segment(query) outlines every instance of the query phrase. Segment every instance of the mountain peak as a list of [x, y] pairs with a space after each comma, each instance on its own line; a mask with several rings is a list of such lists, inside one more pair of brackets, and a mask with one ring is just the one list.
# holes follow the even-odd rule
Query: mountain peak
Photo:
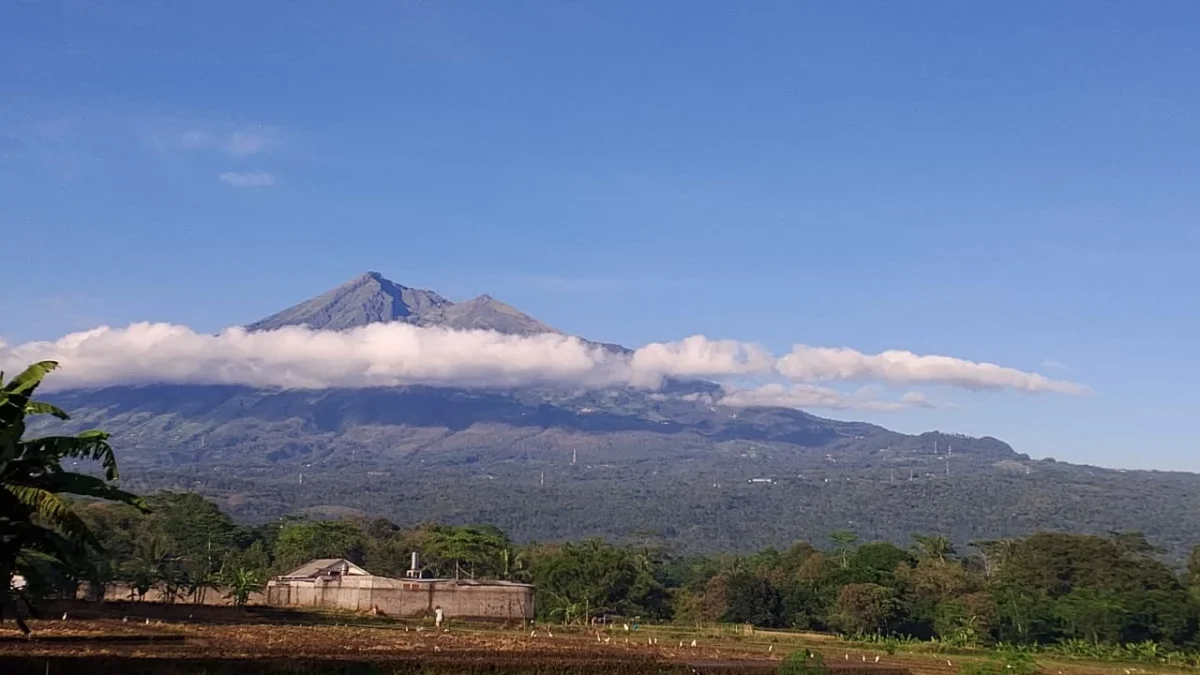
[[488, 295], [484, 294], [466, 301], [454, 304], [443, 310], [441, 325], [460, 330], [491, 330], [508, 334], [529, 335], [543, 333], [556, 333], [560, 332], [507, 304]]
[[320, 330], [340, 330], [375, 323], [414, 319], [420, 315], [453, 304], [448, 300], [431, 291], [406, 287], [393, 282], [377, 272], [369, 271], [321, 295], [295, 305], [247, 326], [247, 330], [270, 330], [288, 326], [298, 325]]
[[411, 288], [395, 283], [376, 271], [368, 271], [321, 295], [302, 302], [247, 326], [247, 330], [269, 330], [298, 325], [320, 330], [341, 330], [374, 323], [398, 321], [423, 326], [439, 326], [459, 330], [491, 330], [503, 333], [524, 335], [559, 332], [511, 306], [487, 294], [457, 304], [429, 290]]

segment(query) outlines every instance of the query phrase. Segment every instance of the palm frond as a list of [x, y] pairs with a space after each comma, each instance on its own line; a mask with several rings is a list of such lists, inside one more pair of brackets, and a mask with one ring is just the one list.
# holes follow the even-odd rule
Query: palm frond
[[65, 421], [70, 419], [69, 415], [60, 408], [46, 402], [29, 400], [25, 405], [25, 409], [26, 415], [49, 414], [61, 420]]
[[66, 457], [99, 461], [103, 467], [106, 480], [116, 480], [119, 476], [116, 460], [113, 450], [107, 441], [109, 434], [98, 430], [90, 430], [75, 436], [51, 436], [29, 439], [22, 442], [24, 456], [39, 456], [58, 459]]
[[62, 532], [68, 537], [98, 548], [98, 543], [88, 527], [61, 497], [49, 491], [36, 487], [9, 483], [0, 487], [10, 493], [23, 505], [32, 509], [36, 516], [52, 527]]
[[53, 493], [62, 493], [107, 500], [128, 504], [144, 512], [151, 511], [148, 505], [140, 496], [118, 489], [99, 477], [69, 472], [57, 472], [41, 476], [35, 480], [27, 481], [16, 479], [9, 484], [36, 488]]
[[31, 365], [3, 386], [3, 391], [9, 395], [22, 396], [29, 396], [49, 373], [56, 369], [59, 364], [54, 361], [46, 360]]

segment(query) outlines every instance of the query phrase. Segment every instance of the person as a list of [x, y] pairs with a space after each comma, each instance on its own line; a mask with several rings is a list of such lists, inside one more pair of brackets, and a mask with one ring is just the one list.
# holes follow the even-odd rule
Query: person
[[435, 606], [435, 624], [436, 628], [441, 629], [443, 625], [444, 619], [444, 613], [443, 609], [439, 606]]

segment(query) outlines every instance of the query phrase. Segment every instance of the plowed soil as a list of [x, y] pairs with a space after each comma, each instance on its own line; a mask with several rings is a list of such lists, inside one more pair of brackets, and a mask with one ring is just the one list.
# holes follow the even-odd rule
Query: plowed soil
[[[105, 620], [32, 621], [33, 637], [23, 637], [10, 622], [0, 627], [0, 673], [76, 674], [89, 673], [266, 673], [433, 673], [666, 673], [722, 675], [771, 673], [786, 654], [805, 647], [821, 653], [836, 675], [958, 675], [960, 665], [972, 657], [925, 654], [885, 654], [820, 638], [809, 640], [791, 634], [785, 641], [779, 634], [730, 637], [700, 636], [693, 638], [663, 629], [568, 632], [540, 626], [537, 630], [454, 628], [445, 632], [396, 624], [355, 625], [250, 623], [212, 625], [202, 623]], [[1153, 671], [1117, 664], [1041, 663], [1046, 675], [1143, 675]]]

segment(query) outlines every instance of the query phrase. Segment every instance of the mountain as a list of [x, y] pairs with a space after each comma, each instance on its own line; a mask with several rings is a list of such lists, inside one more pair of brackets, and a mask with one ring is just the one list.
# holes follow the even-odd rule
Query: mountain
[[452, 302], [432, 291], [402, 286], [385, 278], [377, 272], [367, 272], [326, 293], [293, 306], [246, 326], [247, 330], [271, 330], [289, 326], [302, 326], [322, 330], [340, 330], [381, 322], [402, 322], [420, 326], [437, 326], [458, 330], [483, 329], [509, 334], [526, 335], [558, 331], [500, 301], [486, 295], [459, 303]]
[[[784, 408], [731, 409], [712, 404], [717, 384], [674, 380], [655, 393], [625, 387], [592, 392], [550, 388], [495, 390], [419, 387], [311, 390], [261, 390], [237, 386], [160, 385], [57, 392], [50, 399], [73, 414], [69, 429], [101, 427], [113, 432], [127, 485], [138, 490], [195, 489], [217, 499], [236, 516], [259, 520], [294, 513], [329, 513], [347, 507], [405, 522], [494, 522], [522, 539], [550, 540], [596, 535], [620, 539], [635, 531], [655, 530], [679, 551], [745, 551], [788, 544], [795, 539], [824, 540], [833, 529], [852, 529], [864, 540], [887, 539], [905, 544], [912, 533], [944, 532], [957, 542], [1022, 535], [1042, 528], [1094, 532], [1141, 530], [1178, 560], [1200, 539], [1200, 475], [1110, 470], [1028, 458], [999, 440], [935, 432], [907, 436], [867, 423], [832, 420]], [[255, 331], [298, 325], [334, 330], [388, 321], [523, 334], [558, 331], [487, 295], [457, 304], [429, 290], [407, 288], [370, 272], [331, 291], [247, 326]]]

